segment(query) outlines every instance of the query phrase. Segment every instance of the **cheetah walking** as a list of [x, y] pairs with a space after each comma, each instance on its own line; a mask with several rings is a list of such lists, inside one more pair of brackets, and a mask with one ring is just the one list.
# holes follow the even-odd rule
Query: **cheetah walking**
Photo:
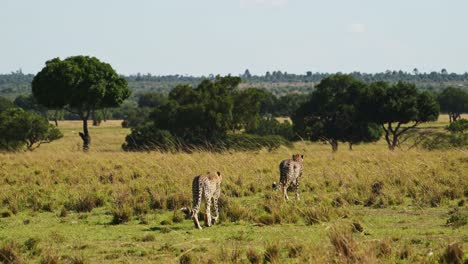
[[[220, 198], [221, 188], [222, 176], [220, 172], [216, 172], [216, 174], [207, 173], [206, 175], [202, 175], [196, 176], [193, 180], [192, 184], [193, 206], [192, 210], [185, 208], [181, 209], [187, 214], [191, 216], [194, 222], [196, 228], [202, 229], [199, 222], [198, 217], [198, 212], [199, 212], [203, 196], [205, 197], [206, 209], [205, 218], [204, 216], [205, 224], [208, 227], [212, 225], [212, 220], [215, 224], [219, 218], [218, 202], [219, 196]], [[211, 217], [211, 204], [212, 200], [214, 207], [214, 218]]]
[[292, 155], [292, 159], [282, 160], [279, 165], [280, 177], [279, 184], [273, 183], [273, 187], [277, 190], [282, 189], [285, 200], [289, 200], [287, 193], [288, 187], [292, 184], [294, 187], [296, 199], [300, 201], [299, 194], [299, 180], [302, 176], [303, 168], [303, 155], [297, 154]]

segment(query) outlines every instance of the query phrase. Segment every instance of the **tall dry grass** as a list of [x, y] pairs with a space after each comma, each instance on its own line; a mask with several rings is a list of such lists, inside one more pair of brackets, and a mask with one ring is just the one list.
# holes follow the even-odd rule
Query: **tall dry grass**
[[[90, 153], [81, 153], [80, 140], [75, 134], [80, 125], [69, 121], [63, 124], [65, 135], [63, 139], [40, 148], [36, 152], [0, 153], [0, 202], [13, 213], [26, 209], [52, 211], [62, 208], [84, 212], [103, 206], [110, 208], [132, 207], [135, 215], [144, 214], [153, 209], [173, 210], [190, 204], [191, 181], [193, 176], [210, 171], [220, 171], [224, 174], [223, 191], [226, 200], [234, 204], [230, 207], [236, 210], [236, 198], [253, 197], [261, 202], [258, 208], [250, 209], [257, 214], [262, 211], [272, 214], [287, 214], [287, 208], [273, 208], [277, 203], [271, 200], [271, 182], [279, 180], [278, 165], [281, 160], [289, 157], [294, 153], [303, 153], [305, 170], [300, 187], [304, 203], [308, 204], [341, 207], [360, 204], [376, 207], [384, 207], [402, 204], [407, 198], [415, 205], [423, 207], [438, 206], [450, 200], [463, 198], [468, 192], [468, 154], [458, 150], [430, 151], [419, 150], [388, 152], [384, 142], [359, 146], [352, 151], [343, 148], [338, 153], [332, 154], [328, 145], [317, 143], [296, 143], [292, 149], [282, 147], [271, 152], [265, 150], [254, 152], [212, 153], [203, 151], [191, 153], [161, 153], [155, 152], [127, 153], [118, 148], [127, 130], [111, 126], [96, 128], [92, 131], [93, 143]], [[372, 185], [376, 182], [382, 182], [382, 190], [377, 194], [372, 191]], [[266, 192], [267, 196], [260, 195]]]

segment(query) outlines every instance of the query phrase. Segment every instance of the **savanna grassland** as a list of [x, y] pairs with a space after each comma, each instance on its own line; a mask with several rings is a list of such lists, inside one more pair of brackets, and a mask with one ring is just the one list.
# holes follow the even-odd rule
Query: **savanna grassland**
[[[142, 152], [138, 153], [121, 151], [121, 145], [129, 130], [120, 127], [120, 121], [107, 121], [99, 127], [90, 129], [92, 140], [91, 150], [87, 153], [81, 152], [80, 122], [65, 121], [58, 124], [65, 136], [32, 152], [0, 153], [0, 257], [22, 262], [59, 263], [216, 263], [224, 262], [253, 263], [317, 263], [344, 262], [367, 263], [433, 263], [456, 260], [468, 243], [468, 152], [459, 149], [428, 151], [418, 148], [389, 151], [384, 140], [374, 144], [356, 145], [351, 152], [343, 143], [334, 155], [328, 145], [306, 142], [295, 143], [292, 149], [283, 147], [273, 151], [212, 153], [208, 152], [176, 153]], [[191, 181], [194, 176], [208, 171], [221, 171], [223, 175], [220, 223], [210, 228], [195, 231], [192, 221], [185, 219], [179, 209], [191, 205]], [[294, 153], [303, 153], [305, 169], [300, 188], [301, 200], [296, 202], [292, 192], [288, 203], [284, 201], [279, 193], [272, 191], [271, 184], [279, 179], [278, 166], [280, 160], [290, 157]], [[441, 129], [449, 120], [443, 115], [439, 122], [428, 124], [426, 128]]]

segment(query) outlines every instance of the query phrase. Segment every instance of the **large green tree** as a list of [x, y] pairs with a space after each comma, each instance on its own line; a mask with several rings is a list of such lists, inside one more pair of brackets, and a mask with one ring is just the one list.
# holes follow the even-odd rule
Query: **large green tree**
[[42, 144], [51, 142], [62, 137], [62, 133], [56, 128], [48, 122], [45, 118], [38, 114], [27, 112], [19, 108], [11, 108], [0, 112], [0, 149], [9, 150], [18, 150], [25, 146], [29, 150], [33, 150]]
[[413, 83], [401, 82], [391, 85], [385, 82], [376, 82], [371, 84], [365, 104], [370, 119], [374, 122], [380, 124], [385, 133], [385, 139], [390, 150], [394, 150], [399, 144], [399, 140], [403, 134], [414, 128], [422, 123], [437, 120], [439, 113], [439, 106], [433, 96], [428, 92], [420, 92]]
[[260, 115], [259, 112], [263, 102], [265, 98], [265, 94], [262, 90], [254, 88], [250, 88], [237, 92], [234, 96], [234, 106], [233, 113], [234, 123], [235, 127], [232, 129], [245, 129], [249, 130], [254, 129], [257, 127]]
[[10, 108], [13, 108], [14, 106], [13, 102], [11, 102], [8, 98], [2, 97], [0, 97], [0, 112], [4, 111]]
[[83, 132], [79, 134], [83, 141], [83, 150], [88, 150], [91, 140], [88, 129], [88, 120], [90, 116], [95, 110], [100, 109], [119, 106], [125, 99], [129, 97], [130, 93], [126, 80], [118, 75], [110, 65], [101, 61], [94, 57], [82, 56], [73, 56], [62, 60], [58, 58], [53, 59], [46, 62], [46, 66], [35, 76], [32, 82], [32, 90], [37, 102], [45, 106], [50, 109], [58, 109], [63, 108], [69, 112], [77, 114], [83, 122]]
[[232, 129], [235, 125], [233, 115], [235, 89], [240, 82], [240, 78], [231, 76], [221, 77], [218, 76], [215, 80], [203, 80], [196, 88], [186, 85], [180, 85], [176, 87], [170, 92], [166, 103], [155, 108], [146, 124], [133, 128], [131, 134], [127, 136], [126, 141], [123, 148], [127, 150], [138, 149], [162, 149], [162, 145], [168, 146], [168, 142], [176, 141], [176, 145], [185, 149], [189, 149], [193, 147], [210, 147], [226, 140], [227, 131]]
[[339, 141], [354, 144], [361, 142], [377, 141], [381, 135], [380, 129], [366, 119], [363, 110], [363, 102], [366, 96], [366, 84], [349, 75], [345, 75], [337, 74], [324, 79], [317, 85], [309, 100], [298, 108], [292, 116], [295, 131], [301, 136], [310, 140], [323, 140], [329, 143], [332, 147], [332, 151], [337, 151]]
[[448, 87], [439, 94], [437, 98], [440, 105], [440, 110], [445, 113], [448, 113], [450, 122], [456, 121], [460, 118], [462, 113], [468, 112], [468, 93], [461, 89], [452, 87]]

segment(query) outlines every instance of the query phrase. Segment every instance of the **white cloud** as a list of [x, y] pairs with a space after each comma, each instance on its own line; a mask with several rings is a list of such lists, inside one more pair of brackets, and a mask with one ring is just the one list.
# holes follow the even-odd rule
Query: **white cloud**
[[239, 0], [240, 2], [240, 7], [243, 8], [280, 8], [286, 6], [289, 0]]
[[353, 23], [348, 25], [347, 30], [350, 34], [351, 33], [361, 34], [366, 32], [366, 28], [364, 24], [360, 23]]

